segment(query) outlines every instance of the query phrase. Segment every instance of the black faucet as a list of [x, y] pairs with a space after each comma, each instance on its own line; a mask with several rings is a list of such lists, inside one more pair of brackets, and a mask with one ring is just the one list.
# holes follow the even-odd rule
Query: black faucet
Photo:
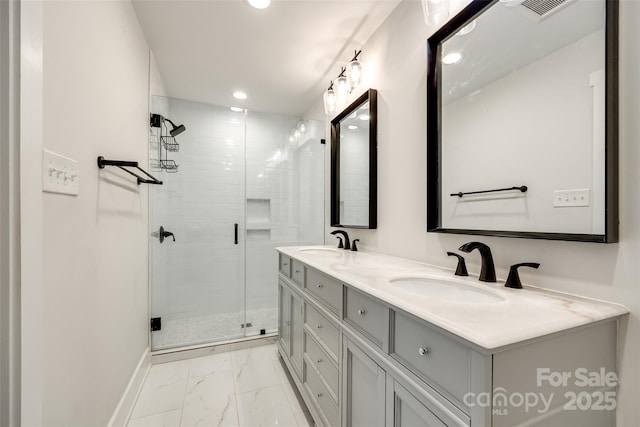
[[481, 255], [482, 260], [481, 266], [481, 270], [479, 278], [480, 281], [489, 282], [496, 282], [495, 268], [492, 256], [490, 249], [486, 244], [479, 242], [468, 242], [460, 247], [459, 250], [464, 252], [469, 253], [475, 249], [478, 249]]
[[342, 230], [335, 230], [329, 234], [333, 234], [332, 235], [340, 234], [343, 236], [344, 240], [344, 249], [346, 250], [350, 250], [351, 248], [349, 237], [346, 231]]
[[540, 263], [520, 263], [511, 266], [507, 279], [505, 283], [505, 287], [517, 289], [522, 289], [522, 285], [519, 277], [518, 270], [519, 267], [528, 267], [536, 269], [540, 267]]
[[455, 275], [460, 276], [468, 276], [468, 272], [466, 266], [465, 260], [462, 256], [452, 252], [447, 252], [448, 257], [449, 256], [455, 256], [458, 260], [457, 269], [456, 267]]

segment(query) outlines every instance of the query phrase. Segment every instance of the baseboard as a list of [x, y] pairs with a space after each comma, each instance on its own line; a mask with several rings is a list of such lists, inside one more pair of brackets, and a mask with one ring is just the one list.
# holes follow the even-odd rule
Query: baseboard
[[131, 378], [109, 422], [107, 427], [125, 427], [135, 403], [138, 395], [151, 366], [151, 355], [148, 347], [144, 352], [136, 368], [133, 373]]

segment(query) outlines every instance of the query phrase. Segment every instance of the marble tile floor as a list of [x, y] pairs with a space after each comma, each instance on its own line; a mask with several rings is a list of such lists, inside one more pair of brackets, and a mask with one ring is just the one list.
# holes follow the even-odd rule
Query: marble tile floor
[[301, 398], [297, 395], [277, 353], [275, 343], [253, 348], [167, 363], [152, 366], [136, 402], [127, 427], [185, 427], [218, 426], [256, 427], [260, 426], [297, 427], [313, 427], [313, 422]]
[[163, 320], [162, 330], [153, 333], [153, 348], [157, 350], [192, 345], [242, 337], [246, 331], [247, 336], [258, 335], [261, 329], [265, 329], [269, 333], [277, 330], [278, 314], [278, 307], [247, 310], [246, 319], [253, 325], [245, 330], [241, 325], [246, 321], [244, 312], [227, 313], [172, 320]]

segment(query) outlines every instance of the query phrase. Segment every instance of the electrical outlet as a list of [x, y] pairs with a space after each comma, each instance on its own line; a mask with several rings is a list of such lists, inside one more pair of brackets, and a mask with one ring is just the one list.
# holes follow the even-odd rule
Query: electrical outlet
[[42, 163], [43, 171], [43, 191], [47, 192], [74, 195], [78, 195], [79, 191], [79, 183], [78, 162], [55, 153], [43, 149], [43, 159]]
[[590, 189], [577, 189], [575, 190], [558, 190], [554, 191], [554, 207], [586, 207], [590, 206]]

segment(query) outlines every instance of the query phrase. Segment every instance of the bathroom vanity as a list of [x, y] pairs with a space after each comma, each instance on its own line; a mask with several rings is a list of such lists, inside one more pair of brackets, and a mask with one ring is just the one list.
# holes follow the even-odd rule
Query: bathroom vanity
[[340, 250], [324, 246], [279, 248], [279, 352], [317, 425], [326, 427], [351, 426], [495, 426], [533, 425], [599, 427], [615, 425], [617, 332], [620, 319], [629, 312], [625, 307], [527, 286], [523, 289], [504, 289], [504, 282], [482, 283], [475, 277], [456, 277], [451, 270], [379, 254]]

